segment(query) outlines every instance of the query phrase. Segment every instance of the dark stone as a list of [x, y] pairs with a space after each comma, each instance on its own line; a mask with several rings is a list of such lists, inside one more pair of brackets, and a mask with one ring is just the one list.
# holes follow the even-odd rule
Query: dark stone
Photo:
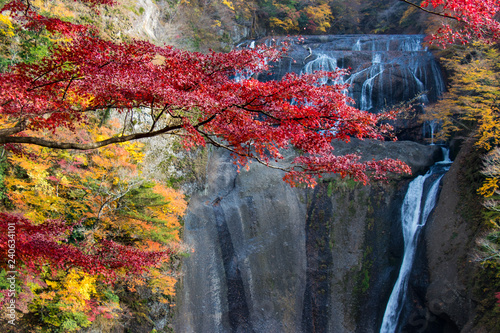
[[[206, 189], [192, 196], [185, 222], [185, 243], [195, 250], [184, 262], [175, 327], [178, 332], [291, 332], [376, 332], [399, 267], [401, 242], [400, 238], [399, 211], [409, 178], [395, 178], [386, 183], [376, 183], [368, 186], [341, 179], [334, 175], [325, 175], [325, 180], [314, 189], [292, 188], [281, 180], [283, 173], [254, 163], [249, 170], [237, 173], [230, 157], [223, 151], [215, 150], [209, 161]], [[434, 163], [440, 151], [439, 147], [429, 147], [410, 142], [377, 142], [353, 140], [350, 144], [335, 144], [338, 153], [359, 152], [367, 159], [384, 157], [403, 158], [416, 172], [422, 172]], [[288, 151], [286, 161], [294, 157]]]

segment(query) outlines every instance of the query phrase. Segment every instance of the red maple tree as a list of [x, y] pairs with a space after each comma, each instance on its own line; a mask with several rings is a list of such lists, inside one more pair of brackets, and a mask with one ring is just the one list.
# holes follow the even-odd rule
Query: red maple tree
[[[302, 75], [289, 74], [279, 81], [260, 82], [254, 79], [233, 80], [240, 73], [255, 73], [267, 70], [269, 62], [279, 59], [286, 50], [261, 47], [224, 53], [198, 53], [157, 46], [144, 41], [118, 43], [100, 39], [91, 26], [78, 25], [39, 15], [29, 1], [15, 0], [5, 5], [0, 12], [9, 14], [24, 29], [45, 29], [70, 37], [55, 46], [51, 55], [33, 64], [16, 64], [0, 75], [0, 114], [7, 116], [12, 125], [0, 129], [0, 144], [32, 144], [61, 149], [92, 149], [115, 143], [166, 134], [183, 135], [186, 146], [209, 143], [232, 151], [240, 166], [254, 160], [267, 164], [282, 158], [281, 151], [295, 146], [302, 153], [286, 169], [285, 179], [291, 183], [303, 182], [314, 184], [314, 178], [324, 172], [334, 172], [366, 183], [371, 175], [382, 178], [389, 172], [409, 172], [408, 166], [393, 160], [361, 162], [359, 155], [338, 156], [334, 154], [333, 140], [349, 141], [350, 137], [380, 139], [389, 133], [390, 126], [380, 124], [382, 120], [393, 119], [394, 113], [372, 114], [356, 109], [343, 93], [346, 87], [340, 84], [320, 85], [318, 81], [326, 76], [334, 81], [342, 72], [328, 73], [324, 72]], [[478, 38], [497, 40], [500, 33], [499, 23], [494, 19], [499, 7], [498, 0], [430, 0], [418, 4], [402, 0], [430, 13], [460, 21], [459, 30], [452, 30], [449, 25], [443, 26], [433, 38], [448, 42]], [[109, 109], [125, 112], [140, 108], [150, 113], [150, 127], [144, 131], [124, 131], [120, 134], [97, 142], [64, 142], [46, 137], [45, 130], [56, 132], [59, 127], [72, 127], [76, 120], [85, 120], [90, 114]], [[90, 5], [113, 4], [113, 0], [82, 0]], [[40, 135], [25, 135], [26, 129], [38, 131]]]
[[[359, 155], [334, 156], [332, 140], [349, 141], [350, 137], [380, 139], [389, 133], [390, 127], [380, 122], [394, 117], [393, 113], [373, 114], [355, 109], [343, 92], [346, 86], [340, 84], [320, 85], [319, 80], [326, 76], [335, 81], [342, 72], [303, 75], [289, 74], [279, 81], [260, 82], [252, 78], [239, 80], [234, 79], [238, 74], [262, 72], [269, 68], [268, 63], [279, 59], [286, 50], [261, 46], [255, 49], [234, 50], [228, 53], [212, 53], [204, 54], [179, 50], [168, 46], [160, 47], [144, 41], [117, 43], [104, 40], [95, 35], [92, 28], [42, 17], [23, 1], [16, 0], [3, 7], [18, 23], [29, 29], [45, 28], [71, 37], [54, 47], [51, 55], [33, 64], [18, 64], [10, 67], [8, 72], [0, 73], [0, 114], [8, 116], [12, 125], [0, 129], [0, 144], [32, 144], [61, 149], [92, 149], [115, 143], [166, 134], [183, 135], [186, 146], [210, 144], [231, 150], [241, 166], [253, 160], [267, 164], [282, 159], [281, 150], [294, 147], [303, 153], [285, 170], [289, 172], [285, 178], [289, 183], [306, 182], [314, 185], [314, 178], [324, 172], [334, 172], [366, 183], [372, 175], [383, 178], [388, 172], [408, 172], [409, 168], [399, 161], [391, 160], [360, 162]], [[148, 111], [150, 118], [149, 128], [143, 131], [124, 131], [120, 134], [97, 142], [64, 142], [47, 138], [46, 131], [56, 132], [59, 127], [72, 127], [76, 120], [85, 120], [89, 115], [107, 109], [128, 112], [139, 109]], [[34, 136], [24, 133], [28, 129], [40, 133]], [[93, 5], [110, 1], [89, 1]]]
[[475, 39], [480, 39], [489, 42], [497, 42], [500, 38], [500, 23], [496, 18], [500, 10], [500, 1], [496, 0], [425, 0], [419, 3], [408, 0], [399, 0], [406, 3], [430, 14], [437, 15], [455, 22], [453, 23], [444, 23], [435, 33], [430, 36], [430, 42], [443, 45], [450, 44], [458, 41], [462, 43], [466, 43]]
[[[91, 246], [81, 246], [77, 243], [73, 244], [68, 243], [67, 238], [73, 227], [68, 225], [63, 221], [50, 221], [36, 226], [29, 220], [21, 216], [2, 212], [0, 216], [0, 258], [1, 266], [6, 266], [10, 262], [14, 263], [21, 262], [25, 264], [25, 268], [28, 272], [37, 273], [45, 265], [50, 264], [53, 269], [68, 270], [73, 267], [78, 267], [89, 274], [101, 274], [107, 278], [109, 283], [114, 282], [117, 270], [124, 269], [131, 274], [140, 274], [148, 267], [154, 266], [159, 260], [169, 255], [169, 251], [146, 252], [129, 246], [125, 246], [109, 240], [102, 240], [99, 244]], [[9, 234], [8, 230], [14, 230], [15, 234]], [[15, 253], [15, 257], [9, 253]], [[16, 249], [10, 252], [9, 249]]]
[[[390, 127], [379, 122], [394, 117], [394, 112], [376, 115], [355, 109], [343, 92], [347, 87], [340, 84], [320, 86], [319, 81], [326, 76], [335, 81], [343, 72], [330, 73], [324, 72], [301, 76], [289, 74], [279, 81], [261, 82], [251, 78], [236, 80], [237, 76], [269, 70], [269, 62], [277, 60], [286, 50], [261, 46], [254, 49], [241, 49], [226, 53], [196, 53], [178, 50], [168, 46], [160, 47], [148, 42], [135, 40], [127, 43], [117, 43], [100, 38], [92, 27], [73, 24], [39, 15], [28, 1], [14, 0], [1, 9], [0, 14], [9, 15], [19, 29], [45, 30], [64, 36], [52, 47], [50, 55], [32, 63], [13, 64], [0, 76], [0, 143], [16, 150], [25, 143], [58, 149], [90, 150], [112, 144], [161, 135], [180, 135], [186, 147], [210, 144], [230, 150], [241, 167], [254, 160], [268, 165], [283, 158], [282, 151], [294, 147], [301, 152], [288, 167], [278, 166], [287, 171], [285, 179], [292, 184], [303, 182], [313, 185], [317, 176], [324, 172], [336, 172], [366, 183], [370, 177], [383, 177], [389, 172], [409, 172], [408, 166], [397, 160], [361, 162], [359, 155], [335, 156], [332, 140], [349, 141], [350, 137], [381, 139], [389, 133]], [[36, 275], [41, 267], [50, 267], [56, 271], [67, 271], [73, 267], [89, 274], [102, 276], [113, 282], [117, 275], [134, 277], [169, 256], [169, 251], [145, 251], [104, 239], [91, 244], [68, 242], [72, 229], [66, 221], [50, 221], [37, 225], [22, 216], [0, 212], [0, 253], [4, 255], [0, 263], [3, 268], [12, 260], [26, 271], [23, 276]], [[148, 113], [149, 119], [138, 131], [124, 122], [124, 128], [115, 135], [93, 141], [95, 136], [77, 136], [71, 141], [62, 133], [84, 122], [87, 127], [100, 125], [95, 120], [111, 110], [128, 114], [135, 112]], [[9, 242], [15, 245], [15, 257], [10, 258]], [[89, 0], [90, 5], [110, 2], [107, 0]], [[15, 235], [7, 233], [15, 227]]]

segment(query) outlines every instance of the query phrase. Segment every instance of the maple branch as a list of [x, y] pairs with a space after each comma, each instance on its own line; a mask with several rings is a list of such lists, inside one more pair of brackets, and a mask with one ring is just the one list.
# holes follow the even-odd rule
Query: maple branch
[[153, 124], [152, 124], [150, 129], [149, 132], [152, 132], [156, 126], [157, 123], [163, 114], [164, 114], [168, 107], [168, 105], [165, 105], [165, 106], [160, 112], [156, 118], [154, 115], [153, 109], [152, 108], [151, 115], [153, 120]]
[[76, 77], [74, 76], [72, 76], [72, 77], [69, 81], [62, 97], [62, 101], [64, 101], [66, 97], [67, 92], [71, 84]]
[[25, 16], [28, 16], [28, 13], [31, 6], [31, 2], [28, 0], [26, 0], [27, 5], [25, 10], [24, 13]]
[[151, 118], [153, 121], [153, 127], [152, 125], [151, 130], [153, 130], [156, 122], [155, 120], [154, 111], [154, 103], [155, 99], [154, 96], [151, 102], [150, 109], [150, 114]]
[[128, 116], [130, 112], [130, 110], [127, 110], [127, 112], [125, 116], [125, 119], [123, 123], [124, 125], [123, 124], [123, 129], [121, 135], [122, 136], [124, 135], [127, 125]]
[[278, 118], [273, 115], [272, 115], [265, 111], [261, 110], [254, 110], [250, 109], [247, 107], [245, 107], [249, 105], [248, 103], [244, 105], [246, 106], [240, 105], [233, 105], [233, 106], [249, 112], [256, 113], [264, 115], [269, 118], [279, 122], [281, 122], [285, 119]]
[[54, 67], [48, 71], [40, 75], [33, 80], [32, 83], [36, 82], [38, 80], [44, 76], [61, 67], [65, 65], [63, 64], [59, 65], [58, 65]]
[[97, 67], [100, 69], [101, 69], [110, 64], [114, 62], [114, 60], [112, 60], [105, 62], [105, 63]]
[[13, 127], [12, 128], [0, 129], [0, 137], [4, 136], [8, 136], [19, 133], [25, 129], [26, 122], [24, 119], [20, 121]]
[[14, 102], [14, 99], [10, 99], [5, 102], [6, 103], [1, 104], [1, 106], [5, 106], [12, 102], [13, 100]]
[[[299, 117], [283, 118], [279, 118], [265, 111], [261, 110], [253, 110], [246, 107], [245, 106], [233, 105], [233, 106], [249, 112], [256, 113], [263, 115], [278, 122], [279, 123], [281, 123], [285, 121], [295, 121], [299, 123], [301, 121], [313, 119], [313, 117]], [[338, 119], [331, 116], [321, 116], [318, 118], [323, 119], [329, 119], [327, 120]], [[312, 128], [312, 127], [301, 124], [301, 126], [307, 129], [312, 130], [318, 130], [318, 128]], [[324, 130], [328, 130], [330, 128], [321, 128]], [[320, 108], [319, 110], [320, 110], [324, 108]], [[249, 104], [244, 104], [247, 105]]]
[[446, 18], [453, 19], [459, 21], [461, 20], [458, 17], [452, 16], [448, 14], [432, 11], [422, 7], [408, 0], [398, 0], [400, 1], [408, 4], [427, 13], [434, 15], [435, 15]]
[[203, 131], [199, 130], [197, 131], [204, 136], [208, 141], [208, 143], [212, 144], [213, 146], [227, 150], [236, 155], [249, 158], [256, 161], [261, 164], [272, 169], [280, 170], [286, 172], [290, 172], [290, 170], [289, 169], [273, 165], [266, 162], [251, 154], [252, 153], [244, 154], [236, 151], [232, 148], [229, 146], [216, 141], [207, 133]]
[[[63, 78], [65, 79], [61, 79], [45, 83], [31, 88], [26, 89], [27, 92], [33, 91], [33, 90], [47, 86], [61, 82], [63, 82], [67, 81], [67, 78]], [[69, 80], [71, 81], [76, 80], [80, 80], [84, 78], [82, 77], [78, 78], [74, 76]]]
[[[114, 137], [105, 140], [88, 143], [60, 142], [36, 137], [19, 137], [0, 134], [0, 144], [13, 143], [28, 144], [32, 144], [44, 147], [60, 149], [90, 150], [113, 144], [125, 142], [152, 137], [182, 129], [183, 125], [176, 125], [168, 126], [159, 130], [151, 132], [144, 132]], [[12, 134], [20, 132], [18, 131]]]
[[[27, 144], [32, 144], [48, 148], [63, 149], [88, 150], [94, 149], [117, 143], [132, 141], [140, 139], [147, 138], [169, 133], [170, 134], [175, 131], [183, 128], [184, 124], [178, 124], [165, 127], [156, 131], [142, 132], [118, 136], [103, 140], [89, 143], [59, 142], [38, 137], [26, 136], [10, 136], [24, 130], [25, 128], [24, 122], [20, 122], [16, 127], [5, 129], [0, 129], [0, 144], [12, 143]], [[217, 115], [216, 113], [205, 120], [192, 126], [198, 130], [204, 125], [214, 120]]]

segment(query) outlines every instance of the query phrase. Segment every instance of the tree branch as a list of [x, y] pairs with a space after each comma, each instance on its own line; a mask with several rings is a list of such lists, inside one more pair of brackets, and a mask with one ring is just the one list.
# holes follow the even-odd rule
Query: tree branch
[[150, 129], [149, 132], [152, 132], [155, 128], [157, 123], [161, 117], [165, 112], [167, 109], [168, 105], [166, 105], [160, 112], [156, 118], [154, 115], [153, 109], [152, 108], [151, 115], [153, 120], [153, 124], [152, 124]]
[[289, 168], [280, 167], [276, 165], [271, 164], [258, 158], [258, 157], [251, 154], [244, 154], [236, 151], [229, 146], [216, 141], [208, 134], [200, 130], [198, 132], [204, 136], [208, 142], [209, 143], [214, 146], [220, 148], [222, 148], [236, 155], [248, 158], [257, 162], [263, 165], [272, 169], [280, 170], [286, 172], [290, 172]]
[[23, 131], [25, 128], [25, 122], [24, 120], [20, 120], [15, 126], [15, 127], [10, 128], [0, 129], [0, 138], [4, 136], [8, 136], [16, 134]]
[[[27, 92], [29, 92], [37, 89], [40, 88], [51, 85], [61, 82], [64, 82], [68, 80], [67, 78], [63, 78], [65, 79], [61, 79], [49, 82], [33, 87], [26, 89]], [[78, 78], [73, 76], [72, 76], [70, 80], [70, 84], [73, 80], [80, 80], [84, 78], [82, 77]]]
[[64, 101], [66, 97], [67, 92], [71, 84], [75, 78], [75, 76], [73, 76], [69, 81], [67, 86], [64, 92], [62, 99], [62, 101]]
[[430, 14], [435, 15], [446, 18], [453, 19], [459, 21], [461, 20], [457, 17], [438, 12], [432, 11], [422, 7], [408, 0], [399, 0], [412, 6], [418, 9]]
[[[181, 129], [185, 126], [182, 124], [167, 126], [156, 131], [150, 131], [118, 136], [100, 141], [88, 143], [60, 142], [52, 140], [48, 140], [40, 137], [24, 136], [9, 136], [15, 134], [16, 134], [24, 130], [24, 123], [20, 122], [16, 127], [5, 129], [0, 129], [0, 144], [12, 143], [27, 144], [32, 144], [44, 147], [59, 149], [92, 150], [112, 144], [126, 142], [140, 139], [147, 138], [169, 133], [172, 134], [176, 131]], [[197, 129], [210, 122], [216, 118], [217, 114], [215, 114], [193, 126], [193, 127]]]
[[[19, 137], [4, 135], [0, 132], [0, 144], [10, 143], [31, 144], [50, 148], [63, 149], [90, 150], [106, 146], [112, 144], [125, 142], [139, 139], [152, 137], [182, 129], [184, 125], [180, 124], [166, 127], [156, 131], [143, 133], [137, 133], [114, 137], [105, 140], [89, 143], [60, 142], [51, 140], [47, 140], [39, 137]], [[14, 133], [20, 132], [18, 131]]]

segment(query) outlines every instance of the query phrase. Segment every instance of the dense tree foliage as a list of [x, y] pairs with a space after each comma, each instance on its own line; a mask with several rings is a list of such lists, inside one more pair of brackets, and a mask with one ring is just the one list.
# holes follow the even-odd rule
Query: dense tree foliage
[[500, 4], [495, 0], [486, 0], [482, 1], [472, 0], [450, 0], [446, 1], [440, 0], [426, 0], [419, 4], [406, 0], [400, 0], [418, 8], [428, 13], [456, 21], [457, 25], [445, 21], [442, 26], [431, 36], [431, 40], [436, 40], [443, 45], [457, 41], [465, 43], [471, 40], [483, 39], [489, 41], [497, 41], [500, 36], [500, 23], [495, 18], [500, 8]]
[[[48, 147], [66, 149], [91, 149], [115, 143], [165, 134], [183, 135], [186, 147], [209, 143], [232, 150], [241, 166], [254, 159], [267, 164], [282, 157], [279, 149], [295, 146], [305, 154], [294, 160], [286, 178], [291, 184], [301, 180], [313, 184], [313, 178], [322, 172], [336, 172], [366, 182], [371, 172], [377, 177], [384, 177], [387, 172], [406, 172], [407, 167], [396, 161], [388, 160], [360, 163], [357, 155], [339, 157], [334, 155], [331, 140], [347, 140], [351, 137], [382, 139], [389, 129], [388, 125], [380, 125], [380, 121], [392, 118], [395, 114], [387, 113], [375, 115], [355, 109], [343, 93], [344, 85], [318, 85], [319, 80], [325, 76], [334, 81], [341, 73], [317, 73], [299, 76], [289, 74], [280, 81], [259, 82], [253, 79], [233, 80], [234, 75], [263, 71], [268, 68], [267, 62], [280, 58], [282, 51], [263, 47], [253, 50], [236, 50], [229, 53], [191, 53], [167, 47], [158, 47], [147, 42], [116, 43], [95, 37], [89, 27], [71, 24], [55, 18], [39, 19], [38, 14], [20, 2], [12, 2], [3, 9], [10, 10], [13, 18], [26, 29], [37, 23], [36, 27], [63, 33], [69, 39], [58, 42], [52, 47], [51, 54], [32, 64], [21, 63], [10, 67], [9, 71], [1, 74], [0, 113], [6, 117], [4, 128], [0, 129], [0, 143], [29, 143]], [[45, 130], [56, 132], [63, 127], [73, 129], [76, 121], [85, 121], [89, 114], [108, 109], [131, 113], [137, 108], [148, 110], [150, 125], [147, 130], [136, 132], [124, 127], [120, 134], [96, 141], [85, 141], [80, 138], [71, 142], [46, 138]]]
[[[54, 150], [32, 145], [9, 155], [4, 178], [5, 205], [18, 213], [1, 213], [1, 245], [3, 274], [11, 269], [6, 268], [14, 263], [19, 273], [17, 277], [19, 286], [25, 286], [17, 293], [16, 308], [25, 314], [34, 327], [48, 327], [49, 331], [69, 331], [87, 326], [97, 318], [119, 318], [126, 303], [120, 302], [120, 288], [133, 292], [138, 286], [148, 286], [156, 295], [156, 299], [162, 301], [171, 300], [177, 272], [171, 270], [170, 256], [179, 251], [179, 219], [187, 206], [181, 194], [141, 175], [141, 163], [144, 157], [142, 143], [125, 143], [92, 151]], [[108, 121], [109, 125], [100, 127], [96, 133], [87, 125], [79, 124], [77, 133], [66, 131], [57, 135], [65, 138], [102, 136], [113, 130], [113, 121]], [[15, 255], [9, 255], [9, 239], [15, 240]], [[15, 230], [14, 237], [9, 236], [9, 229]], [[6, 297], [8, 288], [2, 291]], [[8, 296], [1, 301], [9, 301]]]
[[[499, 30], [495, 16], [499, 8], [497, 1], [458, 0], [446, 1], [436, 0], [428, 1], [392, 0], [388, 1], [374, 0], [353, 1], [339, 0], [316, 0], [312, 1], [296, 0], [206, 1], [176, 2], [176, 16], [183, 27], [182, 35], [187, 38], [183, 45], [197, 49], [216, 48], [218, 43], [229, 49], [234, 42], [243, 37], [257, 38], [269, 35], [303, 34], [378, 33], [429, 33], [431, 42], [443, 45], [457, 41], [465, 42], [478, 38], [497, 39]], [[234, 26], [238, 27], [239, 32], [234, 33]], [[245, 36], [246, 29], [251, 31]]]
[[498, 326], [498, 316], [500, 309], [496, 305], [495, 295], [500, 287], [500, 206], [500, 152], [499, 148], [500, 128], [499, 90], [500, 60], [498, 49], [476, 42], [469, 46], [455, 46], [441, 53], [441, 61], [449, 74], [449, 84], [447, 92], [443, 95], [442, 99], [433, 105], [429, 105], [423, 118], [428, 121], [439, 122], [441, 129], [434, 138], [442, 142], [454, 138], [474, 137], [477, 149], [476, 153], [484, 156], [482, 166], [474, 165], [468, 167], [481, 170], [484, 181], [477, 186], [477, 191], [482, 199], [484, 207], [484, 222], [482, 226], [482, 234], [476, 239], [477, 247], [470, 256], [481, 265], [481, 269], [477, 276], [475, 291], [479, 300], [477, 321], [491, 330]]
[[[336, 84], [322, 86], [317, 83], [326, 76], [333, 82], [343, 73], [318, 73], [303, 76], [289, 75], [279, 81], [260, 82], [251, 78], [238, 80], [234, 78], [269, 69], [268, 63], [279, 58], [284, 50], [261, 47], [251, 50], [236, 50], [229, 53], [195, 53], [155, 45], [145, 41], [119, 42], [101, 38], [94, 27], [71, 23], [60, 18], [68, 13], [43, 16], [32, 3], [15, 0], [6, 4], [0, 12], [2, 16], [2, 38], [7, 48], [0, 77], [0, 141], [3, 145], [2, 176], [4, 187], [1, 231], [2, 275], [10, 278], [12, 267], [16, 269], [15, 307], [35, 329], [66, 332], [89, 326], [92, 321], [117, 318], [124, 312], [122, 294], [146, 286], [155, 293], [157, 300], [170, 301], [176, 279], [170, 258], [179, 251], [179, 219], [186, 206], [181, 194], [141, 174], [144, 154], [142, 145], [134, 140], [168, 134], [179, 138], [186, 149], [208, 143], [230, 150], [241, 167], [254, 160], [268, 165], [283, 158], [281, 150], [293, 147], [302, 153], [287, 167], [285, 179], [292, 184], [302, 182], [313, 185], [322, 172], [335, 172], [366, 183], [370, 178], [380, 178], [391, 172], [409, 172], [408, 167], [399, 161], [389, 160], [361, 162], [358, 155], [337, 156], [333, 154], [332, 140], [349, 141], [350, 137], [384, 139], [390, 128], [380, 122], [392, 118], [393, 113], [375, 115], [355, 109], [343, 93], [345, 86]], [[12, 291], [8, 283], [1, 286], [4, 306], [11, 304]], [[88, 1], [89, 6], [96, 6], [98, 2]], [[117, 116], [119, 120], [110, 120], [110, 115]]]
[[424, 120], [437, 119], [441, 121], [441, 130], [438, 134], [437, 139], [442, 140], [462, 131], [476, 131], [478, 135], [478, 147], [490, 150], [499, 144], [500, 125], [498, 117], [498, 98], [500, 93], [498, 83], [500, 58], [497, 50], [480, 43], [474, 43], [472, 48], [466, 47], [456, 47], [446, 56], [441, 57], [441, 62], [450, 74], [449, 86], [447, 91], [439, 102], [427, 108]]
[[198, 1], [180, 2], [176, 7], [176, 17], [182, 27], [183, 41], [178, 41], [185, 47], [204, 50], [208, 47], [216, 49], [222, 44], [224, 49], [230, 49], [233, 43], [240, 40], [246, 33], [246, 38], [257, 38], [269, 35], [305, 34], [376, 33], [400, 33], [404, 31], [414, 33], [423, 33], [425, 17], [414, 13], [406, 15], [412, 23], [400, 22], [409, 6], [397, 0], [386, 1], [374, 0], [359, 1], [333, 0], [296, 1], [284, 0], [255, 0], [247, 1], [235, 0], [233, 1]]

